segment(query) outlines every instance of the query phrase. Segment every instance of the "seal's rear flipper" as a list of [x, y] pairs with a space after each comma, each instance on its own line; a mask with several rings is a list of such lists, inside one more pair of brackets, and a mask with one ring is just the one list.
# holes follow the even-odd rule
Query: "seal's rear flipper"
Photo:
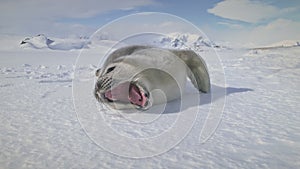
[[196, 88], [200, 91], [206, 93], [210, 91], [210, 80], [207, 67], [204, 60], [197, 54], [194, 51], [190, 50], [171, 50], [172, 54], [173, 53], [185, 62], [189, 69], [188, 71], [188, 75], [191, 81]]

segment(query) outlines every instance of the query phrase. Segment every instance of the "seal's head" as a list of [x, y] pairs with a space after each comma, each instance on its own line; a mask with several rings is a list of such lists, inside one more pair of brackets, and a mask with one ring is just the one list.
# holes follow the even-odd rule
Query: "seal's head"
[[147, 85], [145, 83], [145, 79], [140, 78], [139, 74], [134, 74], [134, 70], [137, 69], [129, 64], [123, 63], [111, 63], [103, 68], [96, 71], [97, 83], [96, 81], [95, 87], [94, 94], [98, 101], [108, 105], [116, 109], [126, 109], [135, 108], [143, 110], [147, 110], [152, 104], [150, 100], [150, 94], [147, 89]]

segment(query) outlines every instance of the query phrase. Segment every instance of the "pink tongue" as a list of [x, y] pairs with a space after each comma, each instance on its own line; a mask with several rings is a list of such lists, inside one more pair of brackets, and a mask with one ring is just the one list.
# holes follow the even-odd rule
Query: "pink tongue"
[[[109, 99], [109, 100], [116, 101], [116, 100], [124, 102], [130, 102], [136, 105], [143, 106], [141, 107], [145, 106], [146, 100], [146, 99], [143, 93], [140, 93], [139, 89], [134, 85], [131, 86], [131, 89], [130, 87], [130, 83], [128, 82], [124, 83], [123, 83], [115, 87], [111, 90], [110, 90], [105, 93], [105, 97]], [[129, 89], [129, 87], [130, 88], [130, 92]], [[129, 91], [129, 94], [128, 92]]]
[[125, 102], [129, 102], [128, 97], [128, 92], [126, 91], [129, 91], [129, 87], [130, 83], [128, 82], [124, 83], [123, 83], [115, 87], [111, 90], [110, 90], [105, 93], [105, 97], [109, 99], [110, 100], [114, 101], [116, 100]]
[[129, 97], [130, 102], [137, 105], [144, 107], [146, 102], [146, 99], [143, 93], [140, 93], [139, 89], [134, 85], [131, 88], [131, 89], [129, 93], [130, 96]]

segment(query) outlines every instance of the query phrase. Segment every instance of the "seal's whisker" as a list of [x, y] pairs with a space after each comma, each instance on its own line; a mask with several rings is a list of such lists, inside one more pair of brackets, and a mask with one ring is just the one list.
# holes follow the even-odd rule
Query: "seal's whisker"
[[111, 81], [111, 78], [107, 77], [103, 77], [105, 78], [100, 79], [99, 84], [100, 82], [100, 89], [104, 89], [107, 85], [111, 83], [112, 79]]

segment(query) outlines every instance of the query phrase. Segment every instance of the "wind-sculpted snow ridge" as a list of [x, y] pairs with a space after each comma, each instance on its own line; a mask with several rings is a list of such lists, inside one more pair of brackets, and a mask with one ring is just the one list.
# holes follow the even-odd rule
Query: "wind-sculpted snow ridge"
[[70, 50], [79, 49], [88, 48], [89, 40], [86, 38], [78, 38], [64, 39], [54, 38], [54, 39], [46, 37], [45, 35], [41, 34], [38, 35], [33, 37], [27, 38], [21, 41], [20, 45], [22, 48], [41, 49], [61, 50]]
[[284, 40], [279, 42], [273, 43], [272, 44], [265, 46], [267, 47], [271, 47], [269, 48], [274, 47], [293, 47], [300, 46], [300, 41], [296, 40]]
[[273, 53], [280, 52], [282, 50], [296, 50], [300, 48], [300, 41], [292, 40], [286, 40], [278, 42], [272, 44], [258, 47], [250, 48], [248, 48], [249, 50], [247, 54], [249, 56], [262, 55], [260, 54], [271, 53], [269, 52]]
[[[16, 79], [26, 79], [37, 82], [38, 83], [51, 83], [56, 84], [71, 83], [74, 75], [72, 68], [65, 67], [67, 66], [65, 65], [54, 65], [50, 67], [51, 66], [39, 65], [35, 66], [28, 64], [23, 64], [22, 66], [18, 67], [3, 67], [0, 73], [7, 76], [7, 78]], [[72, 85], [68, 84], [65, 86], [70, 87]]]

